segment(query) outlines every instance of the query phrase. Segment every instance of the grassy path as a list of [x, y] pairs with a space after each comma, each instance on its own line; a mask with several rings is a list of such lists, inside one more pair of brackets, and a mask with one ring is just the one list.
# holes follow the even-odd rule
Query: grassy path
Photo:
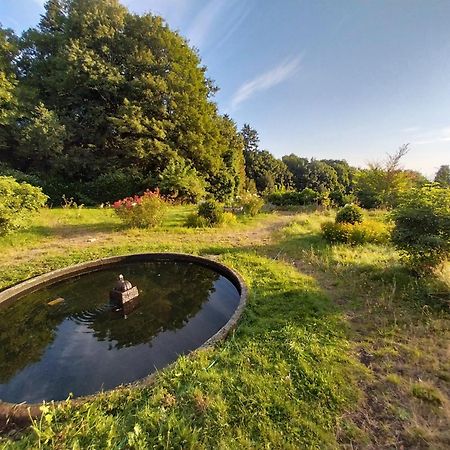
[[[249, 304], [235, 335], [213, 349], [198, 352], [191, 358], [182, 358], [172, 367], [161, 372], [154, 386], [144, 389], [123, 389], [77, 407], [49, 408], [32, 433], [20, 441], [3, 441], [5, 448], [224, 448], [362, 448], [366, 449], [448, 448], [450, 444], [450, 385], [450, 315], [445, 306], [449, 296], [449, 277], [417, 283], [399, 265], [397, 256], [391, 248], [379, 246], [349, 247], [343, 246], [327, 247], [319, 236], [320, 223], [327, 219], [327, 214], [272, 214], [239, 223], [231, 228], [212, 230], [187, 230], [181, 227], [186, 210], [173, 211], [166, 225], [157, 230], [122, 230], [113, 216], [105, 222], [104, 211], [82, 212], [81, 217], [74, 218], [66, 211], [40, 220], [47, 224], [47, 231], [18, 236], [0, 244], [6, 250], [0, 257], [3, 272], [0, 282], [5, 286], [44, 271], [103, 256], [141, 251], [179, 251], [215, 257], [239, 271], [250, 287]], [[69, 232], [57, 221], [66, 223], [75, 233]]]

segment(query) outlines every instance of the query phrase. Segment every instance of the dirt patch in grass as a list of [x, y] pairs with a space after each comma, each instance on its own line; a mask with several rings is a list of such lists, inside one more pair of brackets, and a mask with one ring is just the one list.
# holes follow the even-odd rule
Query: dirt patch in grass
[[272, 240], [273, 233], [283, 228], [293, 218], [291, 213], [278, 214], [274, 213], [254, 220], [247, 224], [239, 224], [235, 226], [216, 229], [174, 229], [160, 228], [145, 230], [134, 229], [129, 230], [121, 228], [114, 230], [105, 231], [98, 227], [86, 226], [81, 223], [75, 227], [69, 225], [66, 230], [59, 226], [42, 241], [32, 242], [24, 248], [16, 248], [12, 247], [4, 250], [0, 255], [0, 267], [9, 267], [27, 263], [34, 259], [39, 259], [49, 255], [56, 256], [64, 254], [71, 251], [102, 247], [137, 246], [144, 244], [150, 248], [164, 242], [169, 242], [173, 248], [190, 247], [195, 248], [208, 245], [219, 245], [223, 247], [249, 247], [269, 244]]

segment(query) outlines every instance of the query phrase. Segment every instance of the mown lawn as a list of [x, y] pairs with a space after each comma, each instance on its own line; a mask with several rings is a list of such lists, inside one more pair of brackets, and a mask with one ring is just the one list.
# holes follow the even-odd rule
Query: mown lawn
[[[5, 287], [28, 277], [60, 267], [104, 256], [145, 251], [179, 251], [214, 257], [240, 272], [249, 286], [248, 305], [236, 332], [220, 345], [179, 359], [176, 364], [160, 372], [154, 385], [146, 388], [118, 390], [78, 406], [68, 405], [56, 409], [48, 405], [42, 418], [31, 430], [22, 434], [15, 432], [0, 442], [6, 448], [239, 448], [449, 448], [450, 442], [449, 274], [445, 271], [433, 280], [415, 280], [400, 266], [397, 253], [389, 246], [370, 245], [354, 247], [326, 245], [320, 237], [320, 224], [334, 213], [274, 213], [240, 221], [224, 228], [204, 230], [183, 228], [183, 222], [192, 209], [179, 207], [172, 209], [163, 226], [153, 230], [125, 230], [110, 209], [44, 210], [33, 222], [30, 229], [0, 239], [0, 286]], [[383, 213], [375, 213], [374, 218], [383, 221]]]

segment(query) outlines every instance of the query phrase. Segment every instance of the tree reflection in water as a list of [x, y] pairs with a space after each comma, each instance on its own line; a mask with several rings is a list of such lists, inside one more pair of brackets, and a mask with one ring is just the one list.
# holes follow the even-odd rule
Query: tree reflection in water
[[[0, 309], [0, 383], [5, 383], [29, 364], [39, 361], [58, 333], [60, 325], [66, 320], [70, 320], [88, 330], [97, 341], [110, 341], [109, 349], [118, 349], [147, 343], [151, 345], [152, 338], [160, 332], [181, 329], [190, 318], [195, 316], [214, 292], [216, 282], [221, 276], [215, 272], [196, 264], [164, 262], [149, 262], [128, 264], [95, 272], [71, 279], [27, 295], [7, 308]], [[125, 319], [109, 308], [109, 291], [114, 285], [119, 272], [139, 288], [139, 307]], [[64, 298], [64, 303], [49, 307], [48, 302], [59, 297]]]

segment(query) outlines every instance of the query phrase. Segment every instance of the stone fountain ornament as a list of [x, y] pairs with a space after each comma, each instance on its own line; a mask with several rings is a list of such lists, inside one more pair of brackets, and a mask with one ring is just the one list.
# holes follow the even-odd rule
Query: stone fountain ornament
[[138, 305], [138, 300], [139, 292], [137, 287], [132, 285], [130, 281], [124, 279], [124, 275], [120, 274], [117, 281], [116, 285], [110, 292], [110, 303], [115, 307], [122, 310], [125, 315], [127, 315], [135, 309]]

